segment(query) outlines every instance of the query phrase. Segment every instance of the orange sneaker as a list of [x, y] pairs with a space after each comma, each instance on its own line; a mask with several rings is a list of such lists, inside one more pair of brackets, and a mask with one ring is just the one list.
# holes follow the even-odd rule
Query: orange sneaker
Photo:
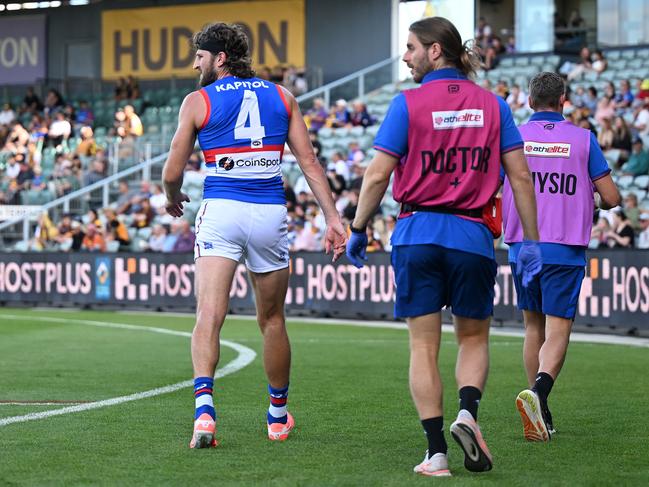
[[275, 441], [283, 441], [287, 439], [290, 432], [293, 428], [295, 423], [293, 416], [289, 413], [287, 413], [287, 420], [286, 424], [281, 423], [277, 423], [267, 424], [268, 436], [269, 439]]
[[481, 431], [477, 423], [471, 414], [466, 410], [460, 410], [457, 417], [456, 421], [451, 425], [450, 430], [453, 437], [463, 450], [465, 454], [465, 460], [464, 464], [466, 469], [473, 472], [480, 472], [492, 470], [493, 464], [493, 460], [488, 448], [482, 436]]
[[520, 414], [524, 429], [524, 433], [525, 439], [529, 441], [546, 442], [550, 440], [550, 435], [542, 414], [540, 403], [538, 396], [534, 391], [526, 389], [520, 392], [516, 399], [516, 406]]
[[215, 421], [208, 413], [204, 413], [195, 421], [193, 435], [189, 447], [193, 449], [215, 447], [217, 446], [217, 442], [215, 438]]

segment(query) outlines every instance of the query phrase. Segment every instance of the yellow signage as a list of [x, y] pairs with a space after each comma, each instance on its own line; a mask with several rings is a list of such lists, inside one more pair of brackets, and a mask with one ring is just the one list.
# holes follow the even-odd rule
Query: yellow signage
[[254, 66], [274, 66], [280, 64], [293, 64], [297, 66], [305, 66], [305, 15], [304, 0], [269, 0], [265, 1], [247, 1], [188, 5], [182, 6], [109, 10], [102, 12], [102, 77], [107, 80], [129, 75], [144, 79], [166, 78], [171, 76], [192, 77], [195, 73], [192, 69], [194, 51], [191, 41], [193, 34], [201, 29], [206, 23], [217, 22], [236, 23], [243, 27], [249, 37]]

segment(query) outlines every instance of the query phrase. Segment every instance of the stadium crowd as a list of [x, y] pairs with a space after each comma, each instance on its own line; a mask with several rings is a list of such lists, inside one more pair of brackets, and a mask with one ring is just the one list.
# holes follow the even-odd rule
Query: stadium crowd
[[[4, 104], [0, 113], [0, 204], [30, 203], [24, 195], [41, 194], [40, 204], [106, 178], [109, 172], [106, 149], [95, 137], [95, 130], [117, 139], [125, 147], [144, 134], [145, 127], [134, 106], [142, 94], [136, 79], [130, 77], [116, 82], [113, 96], [118, 104], [111, 126], [98, 126], [89, 102], [66, 103], [60, 93], [51, 89], [43, 101], [29, 88], [20, 107]], [[52, 222], [46, 213], [41, 216], [29, 248], [33, 250], [58, 249], [66, 251], [118, 251], [182, 252], [191, 250], [195, 242], [190, 220], [174, 220], [164, 212], [165, 198], [159, 185], [142, 180], [136, 188], [121, 180], [117, 198], [108, 208], [92, 208], [82, 217], [66, 215], [58, 222]], [[565, 116], [575, 124], [590, 130], [596, 135], [616, 177], [646, 176], [649, 183], [649, 78], [638, 81], [634, 86], [626, 79], [608, 83], [602, 93], [593, 86], [572, 88], [589, 71], [603, 72], [607, 67], [603, 55], [582, 49], [580, 63], [559, 67], [568, 80], [568, 100], [564, 109]], [[353, 219], [364, 172], [371, 157], [353, 136], [346, 150], [336, 150], [324, 156], [319, 138], [322, 130], [366, 128], [380, 123], [363, 101], [338, 99], [330, 108], [318, 97], [304, 115], [314, 146], [327, 176], [339, 211], [347, 224]], [[642, 208], [636, 193], [626, 192], [623, 206], [608, 212], [597, 212], [590, 248], [649, 248], [649, 208]], [[291, 250], [321, 251], [324, 218], [302, 175], [285, 179]], [[394, 204], [385, 204], [368, 227], [368, 251], [390, 250], [390, 238], [398, 213]], [[514, 113], [531, 114], [524, 88], [501, 79], [494, 85], [486, 78], [481, 85], [505, 99]], [[260, 77], [282, 83], [297, 95], [307, 90], [303, 72], [289, 68], [260, 69]], [[200, 185], [203, 175], [203, 165], [200, 153], [194, 153], [188, 161], [185, 180]], [[493, 48], [494, 37], [487, 35], [488, 24], [479, 24], [478, 43]], [[282, 163], [287, 172], [298, 170], [295, 158], [287, 149]]]

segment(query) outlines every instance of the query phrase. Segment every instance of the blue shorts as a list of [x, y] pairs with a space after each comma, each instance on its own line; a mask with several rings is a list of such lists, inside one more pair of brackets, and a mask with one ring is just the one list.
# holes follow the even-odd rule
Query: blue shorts
[[419, 316], [438, 312], [445, 306], [450, 306], [453, 314], [458, 316], [476, 319], [485, 319], [493, 314], [494, 289], [497, 266], [495, 260], [477, 254], [446, 248], [432, 244], [395, 246], [392, 250], [391, 259], [395, 274], [396, 288], [395, 317], [402, 318]]
[[518, 299], [518, 309], [538, 312], [548, 315], [569, 319], [574, 319], [582, 283], [585, 273], [585, 268], [581, 266], [550, 264], [543, 265], [541, 272], [535, 277], [528, 288], [522, 288], [522, 281], [516, 273], [516, 263], [510, 263], [511, 268]]

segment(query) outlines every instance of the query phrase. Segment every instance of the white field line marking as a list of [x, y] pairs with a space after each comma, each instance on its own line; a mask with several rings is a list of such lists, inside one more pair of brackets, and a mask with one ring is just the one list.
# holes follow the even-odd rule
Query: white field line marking
[[4, 402], [0, 403], [0, 407], [3, 406], [66, 406], [80, 404], [77, 402], [64, 402], [66, 401], [60, 402], [26, 402], [15, 401], [11, 402]]
[[[0, 427], [15, 423], [19, 423], [72, 413], [76, 413], [130, 402], [172, 392], [193, 386], [193, 381], [191, 379], [174, 384], [124, 396], [57, 409], [0, 419]], [[0, 318], [9, 319], [28, 319], [34, 321], [74, 324], [110, 328], [166, 334], [184, 337], [191, 337], [191, 333], [162, 328], [150, 327], [119, 323], [110, 323], [98, 321], [48, 317], [37, 317], [21, 315], [0, 314]], [[222, 340], [221, 344], [234, 350], [239, 354], [236, 358], [218, 370], [215, 377], [220, 378], [241, 370], [252, 362], [256, 356], [255, 351], [249, 348], [234, 342]]]
[[[603, 334], [576, 332], [571, 332], [570, 342], [632, 346], [644, 348], [649, 348], [649, 339], [645, 338]], [[321, 325], [337, 325], [376, 328], [407, 330], [407, 325], [401, 322], [383, 321], [346, 320], [342, 319], [303, 317], [293, 317], [287, 317], [287, 323], [296, 322], [311, 323]], [[524, 337], [524, 329], [491, 327], [490, 336], [519, 337]], [[126, 311], [120, 310], [115, 313], [158, 316], [161, 312], [143, 311]], [[227, 315], [228, 320], [238, 320], [255, 321], [255, 317], [251, 315]], [[186, 317], [191, 317], [194, 313], [167, 312], [163, 315]], [[442, 332], [454, 333], [453, 325], [443, 323]], [[54, 307], [52, 311], [66, 311]], [[37, 312], [40, 308], [30, 308]]]

